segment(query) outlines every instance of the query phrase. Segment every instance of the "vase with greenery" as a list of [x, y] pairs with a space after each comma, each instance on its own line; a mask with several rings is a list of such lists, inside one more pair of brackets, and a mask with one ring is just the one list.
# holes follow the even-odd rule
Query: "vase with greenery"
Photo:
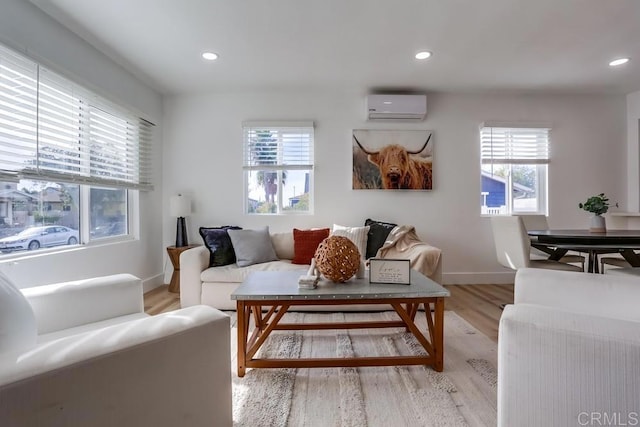
[[594, 214], [591, 220], [590, 232], [606, 232], [606, 225], [604, 217], [601, 216], [609, 210], [609, 200], [604, 193], [601, 193], [590, 197], [583, 203], [579, 203], [579, 208]]

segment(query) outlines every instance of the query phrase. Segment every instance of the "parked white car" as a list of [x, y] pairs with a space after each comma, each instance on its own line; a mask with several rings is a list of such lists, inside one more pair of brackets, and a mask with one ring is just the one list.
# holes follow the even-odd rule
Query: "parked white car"
[[40, 227], [31, 227], [26, 229], [15, 235], [0, 239], [0, 251], [7, 252], [21, 250], [35, 250], [41, 248], [63, 245], [74, 245], [78, 243], [79, 239], [78, 231], [64, 226], [44, 226]]

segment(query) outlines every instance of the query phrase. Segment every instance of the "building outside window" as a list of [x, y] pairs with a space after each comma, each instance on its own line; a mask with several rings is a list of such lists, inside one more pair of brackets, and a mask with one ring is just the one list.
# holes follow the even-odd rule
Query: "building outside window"
[[314, 133], [313, 122], [275, 123], [245, 122], [243, 126], [243, 157], [245, 204], [245, 213], [254, 214], [309, 214], [313, 212], [313, 149]]
[[126, 237], [131, 234], [132, 197], [136, 197], [138, 191], [150, 189], [150, 160], [151, 124], [63, 77], [41, 66], [29, 58], [0, 45], [0, 252], [5, 253], [41, 249], [55, 246], [85, 244], [91, 241]]
[[549, 128], [492, 126], [485, 126], [480, 129], [481, 149], [481, 215], [507, 215], [519, 213], [540, 214], [547, 215], [547, 182], [549, 155]]

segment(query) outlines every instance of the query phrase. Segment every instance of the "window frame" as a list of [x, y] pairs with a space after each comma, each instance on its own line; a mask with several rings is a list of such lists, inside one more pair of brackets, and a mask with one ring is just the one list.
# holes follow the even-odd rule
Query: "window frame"
[[138, 208], [133, 208], [138, 205], [139, 195], [139, 190], [123, 189], [126, 191], [127, 215], [127, 233], [115, 236], [111, 236], [95, 238], [91, 238], [91, 230], [90, 226], [91, 216], [90, 214], [91, 204], [90, 196], [91, 188], [97, 188], [116, 189], [112, 187], [84, 185], [80, 184], [80, 189], [80, 236], [84, 245], [89, 246], [96, 246], [124, 241], [139, 239], [138, 222], [134, 220]]
[[[82, 247], [139, 239], [139, 191], [152, 191], [152, 158], [153, 124], [124, 107], [110, 101], [57, 72], [42, 65], [39, 61], [0, 43], [0, 81], [14, 84], [5, 85], [0, 97], [6, 102], [4, 106], [0, 105], [0, 118], [7, 124], [0, 129], [0, 153], [6, 159], [0, 166], [0, 181], [18, 182], [22, 179], [49, 183], [78, 185], [78, 245], [41, 248], [34, 252], [23, 251], [0, 254], [1, 260], [73, 250]], [[91, 188], [99, 188], [124, 190], [126, 203], [126, 233], [115, 236], [92, 238], [90, 225], [91, 219]], [[60, 105], [51, 92], [61, 89]], [[57, 113], [64, 110], [66, 115], [59, 123]], [[53, 121], [46, 109], [57, 111]], [[66, 135], [63, 140], [56, 134], [58, 130]], [[46, 146], [53, 147], [51, 151], [41, 151]], [[19, 115], [12, 114], [13, 108]]]
[[[548, 215], [548, 189], [551, 136], [551, 127], [547, 124], [532, 124], [517, 125], [506, 123], [485, 123], [480, 126], [480, 144], [481, 176], [480, 189], [481, 199], [480, 212], [482, 216], [525, 214]], [[514, 210], [514, 198], [512, 168], [519, 165], [535, 167], [536, 185], [536, 210]], [[484, 166], [488, 164], [508, 167], [507, 177], [502, 177], [505, 181], [505, 205], [497, 208], [487, 206], [485, 202], [488, 192], [483, 191], [482, 180], [485, 171]], [[495, 130], [497, 137], [492, 136]]]
[[[248, 215], [277, 215], [281, 216], [298, 215], [313, 215], [314, 209], [314, 146], [315, 130], [313, 122], [295, 122], [242, 122], [243, 134], [242, 138], [243, 154], [243, 214]], [[284, 134], [288, 131], [298, 130], [303, 134], [308, 135], [305, 152], [297, 158], [286, 157], [282, 148], [284, 141], [280, 136], [275, 142], [278, 147], [274, 157], [269, 163], [263, 164], [254, 161], [256, 156], [252, 146], [250, 136], [253, 132], [262, 131], [269, 131], [279, 134]], [[251, 212], [249, 188], [251, 182], [250, 173], [275, 172], [278, 177], [275, 203], [276, 207], [276, 212]], [[282, 174], [296, 171], [304, 172], [309, 174], [308, 183], [308, 210], [286, 209]], [[306, 140], [303, 137], [300, 141]]]
[[[127, 217], [127, 232], [119, 235], [94, 238], [91, 237], [90, 220], [90, 191], [93, 186], [82, 184], [71, 184], [79, 186], [78, 203], [79, 228], [78, 232], [79, 240], [78, 244], [70, 246], [64, 245], [40, 248], [34, 251], [16, 251], [4, 253], [0, 253], [0, 260], [8, 260], [75, 250], [84, 247], [92, 247], [129, 241], [139, 239], [139, 222], [136, 215], [138, 211], [140, 192], [137, 190], [125, 189], [127, 207], [126, 211]], [[62, 226], [57, 224], [49, 224], [52, 226]], [[97, 187], [102, 188], [113, 189], [110, 187]]]

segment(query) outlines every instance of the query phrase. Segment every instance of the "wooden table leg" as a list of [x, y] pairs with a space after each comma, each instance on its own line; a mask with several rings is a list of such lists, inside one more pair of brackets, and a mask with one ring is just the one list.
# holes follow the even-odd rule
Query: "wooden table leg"
[[255, 327], [261, 331], [264, 330], [264, 322], [262, 316], [262, 310], [261, 306], [254, 306], [253, 309]]
[[[415, 319], [415, 314], [417, 311], [416, 304], [412, 303], [407, 303], [406, 306], [406, 310], [410, 318], [413, 320]], [[410, 332], [410, 330], [408, 326], [405, 327], [405, 332]]]
[[633, 250], [629, 249], [625, 249], [625, 250], [620, 251], [621, 254], [628, 263], [633, 267], [640, 267], [640, 257]]
[[588, 251], [588, 263], [587, 272], [590, 273], [597, 273], [599, 272], [598, 261], [597, 252], [593, 250], [589, 250], [591, 251]]
[[435, 357], [435, 352], [433, 348], [434, 343], [430, 343], [422, 333], [412, 319], [408, 313], [404, 309], [401, 304], [397, 303], [391, 303], [391, 305], [395, 310], [405, 324], [405, 325], [427, 352], [427, 353], [433, 357]]
[[238, 377], [242, 377], [245, 375], [246, 365], [246, 349], [248, 334], [248, 325], [246, 321], [247, 317], [245, 314], [245, 303], [242, 301], [237, 301], [237, 328], [238, 326], [237, 334], [237, 373]]
[[548, 258], [550, 260], [559, 261], [568, 251], [568, 249], [558, 248], [556, 248], [550, 255]]
[[[435, 353], [435, 363], [433, 367], [437, 372], [442, 372], [444, 367], [444, 298], [442, 297], [437, 298], [435, 303], [434, 322], [433, 346]], [[430, 310], [427, 309], [429, 305], [427, 302], [425, 309], [427, 316], [431, 316]]]

